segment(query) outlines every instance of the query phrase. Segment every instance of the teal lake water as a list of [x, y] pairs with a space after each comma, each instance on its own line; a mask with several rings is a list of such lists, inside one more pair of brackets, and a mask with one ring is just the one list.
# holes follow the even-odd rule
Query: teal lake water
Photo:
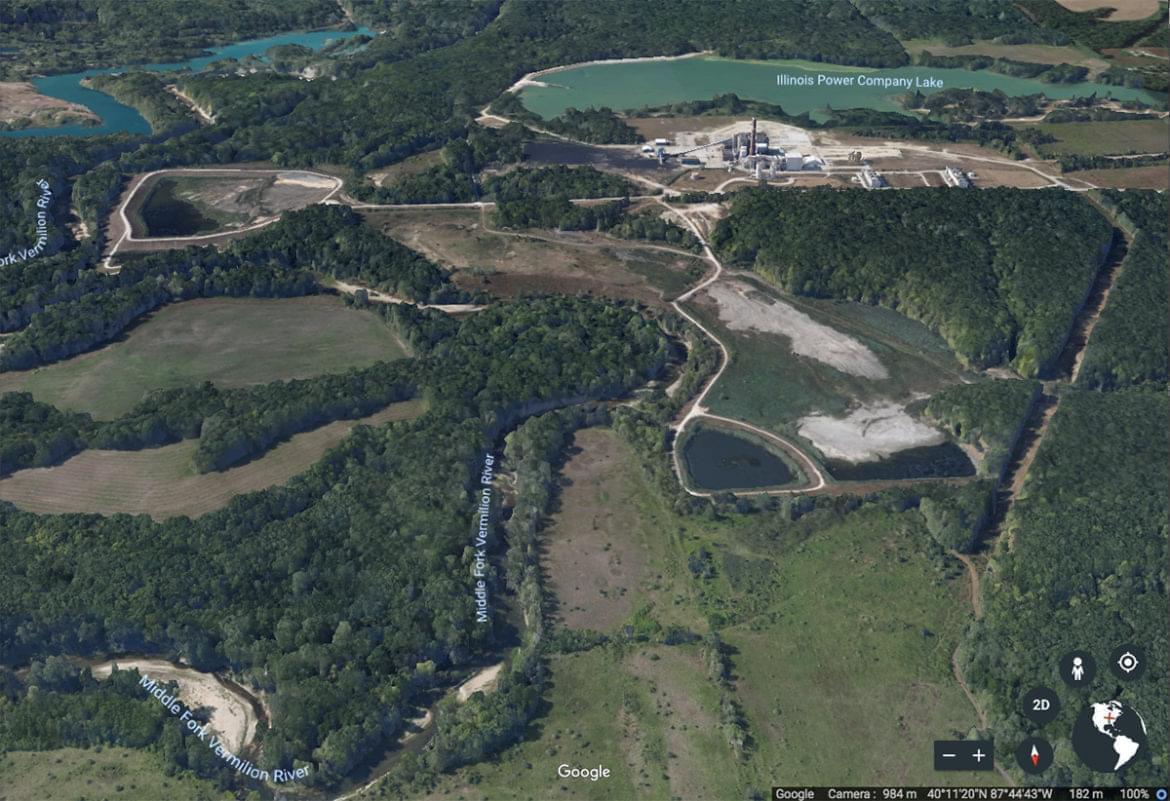
[[97, 75], [119, 73], [135, 70], [157, 72], [169, 72], [183, 70], [199, 71], [213, 62], [225, 59], [241, 59], [262, 54], [270, 48], [279, 45], [295, 44], [318, 50], [330, 42], [360, 35], [375, 35], [372, 30], [362, 27], [352, 31], [337, 30], [289, 33], [208, 49], [209, 55], [199, 56], [183, 62], [134, 65], [88, 70], [83, 72], [35, 78], [31, 81], [42, 94], [86, 106], [102, 119], [98, 126], [71, 125], [45, 128], [30, 128], [13, 131], [0, 131], [0, 137], [56, 136], [60, 135], [91, 136], [123, 132], [127, 133], [149, 135], [151, 131], [149, 124], [135, 109], [120, 103], [107, 94], [81, 86], [81, 80]]
[[699, 488], [707, 491], [741, 490], [784, 485], [792, 481], [796, 476], [783, 459], [762, 446], [723, 430], [701, 427], [689, 436], [683, 446], [683, 456], [689, 474]]
[[[913, 83], [934, 79], [943, 81], [941, 87], [915, 86], [925, 94], [948, 88], [999, 89], [1012, 96], [1042, 93], [1053, 99], [1093, 94], [1117, 98], [1164, 102], [1164, 98], [1138, 89], [1089, 83], [1052, 84], [990, 72], [922, 67], [871, 69], [796, 61], [751, 62], [709, 57], [584, 66], [547, 74], [539, 79], [550, 86], [524, 88], [520, 96], [528, 108], [546, 119], [557, 116], [567, 108], [609, 107], [617, 111], [691, 100], [706, 100], [720, 94], [735, 93], [742, 98], [780, 104], [788, 114], [810, 113], [814, 119], [824, 120], [826, 104], [838, 109], [867, 108], [884, 111], [903, 111], [893, 98], [910, 90], [857, 84], [877, 78], [908, 79]], [[817, 81], [819, 73], [834, 81], [853, 77], [852, 85], [777, 86], [777, 74]]]

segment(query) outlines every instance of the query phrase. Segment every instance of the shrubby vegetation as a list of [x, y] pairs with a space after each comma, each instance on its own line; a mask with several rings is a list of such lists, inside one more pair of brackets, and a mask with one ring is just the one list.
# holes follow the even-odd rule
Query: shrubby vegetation
[[534, 169], [520, 169], [490, 177], [484, 183], [484, 188], [496, 201], [507, 202], [542, 199], [551, 197], [580, 198], [628, 197], [637, 192], [637, 187], [623, 177], [599, 171], [592, 167], [551, 166]]
[[1165, 194], [1130, 189], [1124, 192], [1110, 191], [1105, 193], [1101, 201], [1114, 210], [1120, 224], [1134, 237], [1129, 251], [1085, 351], [1077, 385], [1106, 390], [1147, 381], [1165, 385], [1168, 374], [1170, 327], [1167, 310], [1170, 305], [1170, 263], [1166, 227], [1170, 209]]
[[1004, 43], [1017, 44], [1030, 42], [1056, 44], [1068, 42], [1067, 36], [1039, 27], [1012, 4], [982, 0], [857, 0], [856, 5], [869, 20], [903, 39], [941, 39], [947, 46], [961, 46], [977, 40], [995, 39]]
[[490, 104], [490, 111], [494, 114], [510, 118], [530, 125], [534, 125], [576, 140], [597, 144], [626, 144], [639, 142], [641, 138], [635, 129], [628, 125], [610, 108], [579, 110], [571, 107], [566, 109], [562, 115], [546, 121], [525, 106], [517, 93], [506, 92]]
[[762, 101], [741, 99], [735, 92], [715, 96], [709, 100], [686, 101], [658, 106], [644, 107], [633, 112], [639, 115], [658, 116], [744, 116], [748, 115], [785, 122], [807, 128], [816, 128], [820, 125], [812, 120], [807, 112], [794, 116], [789, 114], [779, 105]]
[[[1052, 731], [1069, 732], [1085, 697], [1052, 680], [1055, 662], [1066, 652], [1081, 648], [1096, 656], [1099, 667], [1093, 697], [1105, 697], [1117, 685], [1105, 662], [1120, 642], [1142, 643], [1149, 668], [1142, 679], [1125, 684], [1126, 702], [1140, 711], [1148, 728], [1151, 759], [1139, 759], [1125, 770], [1125, 783], [1140, 787], [1165, 775], [1168, 731], [1167, 663], [1166, 526], [1170, 455], [1166, 426], [1170, 405], [1163, 392], [1132, 390], [1101, 393], [1072, 390], [1064, 395], [1029, 472], [1024, 491], [1006, 518], [1010, 548], [996, 556], [984, 587], [985, 616], [972, 627], [963, 650], [964, 673], [977, 692], [994, 701], [991, 734], [998, 741], [1015, 742], [1026, 736], [1019, 712], [1022, 696], [1036, 686], [1055, 687], [1063, 702]], [[1056, 784], [1073, 786], [1094, 781], [1093, 774], [1075, 760], [1061, 739], [1056, 746], [1057, 763], [1046, 776]]]
[[1061, 154], [1057, 160], [1062, 172], [1071, 172], [1081, 170], [1112, 169], [1121, 169], [1166, 164], [1170, 159], [1170, 151], [1157, 154], [1134, 156], [1112, 156], [1085, 154]]
[[995, 482], [983, 480], [956, 487], [928, 488], [920, 502], [920, 510], [923, 514], [928, 531], [943, 548], [968, 553], [974, 551], [991, 512], [991, 503], [995, 489]]
[[478, 200], [485, 190], [480, 182], [480, 172], [487, 167], [504, 165], [520, 161], [523, 157], [523, 144], [531, 138], [532, 133], [514, 122], [501, 129], [475, 128], [469, 132], [467, 138], [451, 140], [442, 149], [443, 163], [416, 174], [404, 177], [390, 185], [377, 187], [365, 182], [350, 188], [354, 195], [362, 200], [378, 203], [407, 203], [472, 202]]
[[504, 228], [553, 228], [566, 231], [593, 230], [605, 232], [620, 238], [660, 242], [697, 253], [701, 251], [701, 243], [692, 232], [654, 214], [646, 213], [635, 215], [628, 213], [628, 201], [624, 200], [589, 206], [572, 203], [566, 195], [555, 195], [550, 197], [501, 201], [497, 203], [492, 218], [494, 224]]
[[1088, 74], [1088, 68], [1065, 63], [1053, 64], [1020, 61], [1011, 59], [976, 55], [933, 55], [927, 50], [915, 55], [914, 64], [928, 67], [965, 69], [978, 71], [984, 69], [1006, 75], [1025, 78], [1038, 78], [1047, 83], [1074, 83], [1083, 81]]
[[735, 194], [729, 216], [718, 223], [711, 241], [727, 261], [753, 269], [789, 291], [814, 296], [845, 298], [894, 308], [936, 329], [965, 363], [983, 367], [1009, 362], [1022, 375], [1034, 377], [1043, 373], [1056, 361], [1111, 242], [1111, 226], [1090, 204], [1066, 191], [991, 189], [975, 192], [935, 189], [872, 194], [820, 189], [797, 192], [752, 187]]

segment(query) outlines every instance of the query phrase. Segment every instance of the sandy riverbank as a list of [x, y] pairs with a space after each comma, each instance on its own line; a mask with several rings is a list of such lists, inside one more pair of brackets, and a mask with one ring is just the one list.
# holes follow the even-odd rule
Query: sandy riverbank
[[546, 86], [553, 85], [538, 79], [554, 73], [582, 67], [602, 65], [623, 64], [643, 62], [666, 61], [673, 61], [711, 55], [715, 52], [707, 50], [672, 56], [661, 56], [595, 60], [591, 61], [553, 67], [526, 74], [505, 91], [513, 94], [526, 86]]
[[116, 665], [121, 670], [137, 669], [139, 673], [161, 683], [174, 681], [178, 685], [180, 702], [192, 710], [203, 708], [210, 711], [209, 719], [210, 727], [222, 736], [229, 750], [238, 753], [254, 739], [258, 721], [251, 699], [240, 690], [226, 685], [215, 675], [176, 665], [160, 659], [125, 658], [113, 660], [91, 666], [91, 672], [96, 679], [108, 678]]

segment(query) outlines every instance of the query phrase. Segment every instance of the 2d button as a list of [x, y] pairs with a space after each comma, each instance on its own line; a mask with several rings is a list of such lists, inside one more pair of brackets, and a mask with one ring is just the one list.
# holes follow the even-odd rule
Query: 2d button
[[1037, 687], [1026, 694], [1021, 701], [1021, 712], [1039, 725], [1046, 725], [1056, 718], [1060, 709], [1060, 701], [1055, 691], [1046, 687]]
[[1077, 688], [1084, 687], [1090, 684], [1095, 675], [1096, 669], [1096, 663], [1093, 657], [1085, 651], [1077, 650], [1067, 654], [1060, 660], [1059, 667], [1061, 678], [1071, 687]]
[[1122, 681], [1130, 681], [1138, 679], [1145, 673], [1146, 659], [1143, 649], [1133, 643], [1127, 643], [1119, 646], [1111, 653], [1109, 665], [1111, 670]]
[[1015, 753], [1017, 762], [1022, 770], [1029, 774], [1036, 775], [1050, 767], [1053, 761], [1053, 748], [1045, 739], [1032, 737], [1025, 740], [1018, 746]]

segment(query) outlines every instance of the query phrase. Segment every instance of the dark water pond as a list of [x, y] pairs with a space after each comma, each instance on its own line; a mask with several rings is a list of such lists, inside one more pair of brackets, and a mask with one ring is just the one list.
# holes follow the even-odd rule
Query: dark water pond
[[204, 215], [197, 207], [175, 195], [175, 184], [168, 180], [161, 180], [150, 193], [139, 213], [146, 228], [146, 235], [152, 237], [167, 237], [190, 236], [216, 230], [219, 226], [217, 221]]
[[684, 446], [683, 456], [689, 474], [699, 489], [714, 491], [771, 487], [790, 483], [795, 477], [793, 472], [781, 458], [767, 449], [748, 440], [723, 431], [701, 428], [689, 437]]
[[975, 467], [963, 450], [953, 443], [949, 442], [938, 445], [919, 447], [898, 452], [885, 459], [871, 462], [857, 463], [829, 459], [825, 465], [834, 479], [846, 481], [877, 480], [971, 476], [975, 474]]

